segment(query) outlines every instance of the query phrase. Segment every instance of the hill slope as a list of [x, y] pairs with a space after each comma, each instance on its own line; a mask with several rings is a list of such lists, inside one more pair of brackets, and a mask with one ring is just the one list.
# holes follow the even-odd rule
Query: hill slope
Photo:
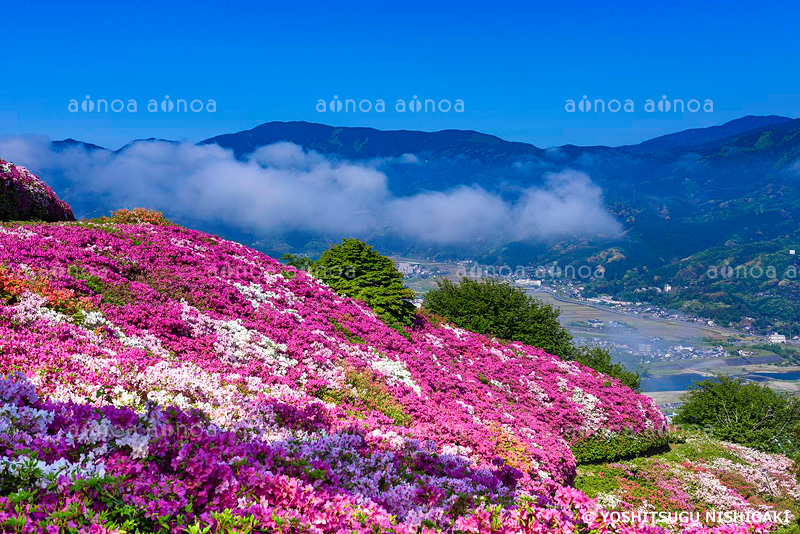
[[[0, 521], [4, 526], [41, 524], [101, 525], [115, 532], [214, 527], [221, 531], [344, 532], [493, 531], [501, 524], [505, 532], [618, 532], [626, 526], [603, 517], [596, 502], [568, 486], [577, 473], [572, 449], [601, 444], [620, 445], [664, 434], [666, 421], [651, 401], [605, 376], [519, 343], [506, 343], [422, 319], [403, 335], [384, 325], [367, 307], [337, 295], [308, 275], [239, 244], [170, 224], [157, 214], [134, 211], [103, 220], [72, 223], [4, 224], [0, 231], [0, 373], [8, 376], [0, 382]], [[69, 507], [76, 500], [86, 501], [86, 507]], [[708, 532], [701, 526], [686, 532]]]
[[56, 196], [52, 189], [45, 184], [42, 180], [27, 169], [13, 164], [0, 159], [0, 221], [31, 219], [49, 221], [63, 221], [74, 220], [74, 216], [70, 207]]
[[[8, 225], [0, 229], [0, 372], [24, 372], [40, 394], [53, 402], [100, 403], [134, 411], [106, 411], [96, 425], [140, 419], [158, 406], [201, 411], [203, 415], [187, 415], [231, 432], [242, 440], [291, 451], [318, 470], [326, 486], [363, 498], [413, 524], [425, 519], [444, 521], [459, 491], [485, 495], [492, 501], [520, 490], [551, 494], [575, 476], [575, 462], [568, 446], [596, 433], [663, 432], [665, 420], [650, 400], [597, 373], [520, 344], [506, 344], [461, 330], [422, 322], [406, 338], [389, 328], [358, 303], [340, 297], [310, 277], [243, 246], [176, 226], [79, 222], [66, 225]], [[122, 474], [113, 457], [122, 453], [149, 458], [154, 442], [139, 434], [93, 454], [104, 461], [106, 473]], [[166, 480], [182, 479], [188, 495], [167, 494], [181, 504], [202, 489], [177, 474], [149, 464], [147, 486], [153, 491]], [[203, 489], [207, 512], [226, 499], [222, 493]], [[63, 413], [55, 419], [78, 417], [77, 407], [60, 405], [38, 408]], [[61, 472], [81, 472], [80, 462], [68, 456]], [[404, 473], [419, 461], [420, 476], [409, 481]]]

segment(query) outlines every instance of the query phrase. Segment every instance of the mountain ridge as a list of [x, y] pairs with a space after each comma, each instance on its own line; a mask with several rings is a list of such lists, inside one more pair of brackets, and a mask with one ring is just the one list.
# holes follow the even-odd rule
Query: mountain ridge
[[[199, 141], [197, 145], [215, 144], [233, 150], [237, 157], [242, 157], [259, 147], [281, 141], [292, 142], [313, 150], [322, 146], [318, 138], [308, 141], [309, 132], [297, 133], [300, 128], [310, 129], [315, 134], [338, 135], [342, 132], [349, 132], [353, 135], [358, 134], [405, 137], [417, 135], [424, 138], [446, 137], [449, 142], [475, 136], [488, 142], [513, 147], [533, 153], [562, 149], [633, 149], [644, 150], [654, 146], [676, 148], [700, 145], [741, 135], [747, 132], [797, 120], [777, 115], [759, 116], [748, 115], [719, 125], [683, 130], [649, 139], [636, 144], [615, 146], [607, 145], [581, 145], [567, 144], [544, 148], [526, 142], [506, 140], [496, 135], [469, 129], [451, 129], [428, 131], [403, 129], [391, 130], [382, 130], [371, 127], [337, 126], [306, 121], [269, 121], [249, 129], [219, 135]], [[68, 138], [52, 142], [58, 147], [81, 146], [91, 150], [103, 149], [110, 150], [98, 145]], [[369, 154], [365, 157], [386, 157], [414, 153], [414, 149], [396, 149], [391, 152]], [[158, 138], [135, 139], [114, 152], [120, 152], [138, 142], [161, 141], [171, 143], [176, 141]], [[693, 142], [671, 140], [693, 138]], [[337, 146], [334, 142], [329, 148], [331, 150]], [[246, 139], [241, 143], [234, 143], [239, 139]]]
[[660, 150], [682, 148], [689, 146], [698, 146], [706, 143], [725, 139], [744, 134], [749, 131], [785, 123], [794, 120], [788, 117], [774, 115], [764, 116], [757, 116], [749, 115], [715, 126], [689, 129], [653, 138], [634, 145], [626, 145], [618, 148], [625, 148], [641, 150]]

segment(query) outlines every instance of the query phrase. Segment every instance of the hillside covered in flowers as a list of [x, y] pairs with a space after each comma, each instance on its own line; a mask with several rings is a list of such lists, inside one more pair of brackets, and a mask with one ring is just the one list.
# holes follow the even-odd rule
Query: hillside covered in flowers
[[[574, 488], [577, 456], [591, 456], [592, 444], [653, 443], [666, 437], [667, 421], [652, 401], [606, 376], [533, 347], [492, 339], [419, 317], [415, 326], [399, 331], [387, 326], [364, 304], [340, 296], [313, 277], [237, 243], [174, 225], [152, 212], [134, 211], [92, 221], [53, 223], [4, 223], [0, 228], [0, 460], [0, 523], [4, 530], [20, 532], [255, 532], [622, 532], [630, 526], [604, 518], [602, 498], [590, 498]], [[603, 498], [618, 507], [621, 493], [617, 489]], [[707, 528], [696, 524], [686, 531], [703, 533]], [[645, 526], [629, 531], [662, 532]]]
[[75, 219], [71, 208], [63, 201], [57, 198], [52, 189], [26, 168], [0, 159], [0, 221], [17, 220], [68, 221]]

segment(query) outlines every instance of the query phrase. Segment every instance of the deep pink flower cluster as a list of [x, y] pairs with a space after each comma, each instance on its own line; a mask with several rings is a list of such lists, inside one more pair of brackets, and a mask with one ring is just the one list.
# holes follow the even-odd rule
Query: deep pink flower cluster
[[66, 203], [57, 198], [53, 190], [40, 179], [24, 167], [18, 166], [0, 159], [0, 220], [32, 220], [55, 221], [73, 221], [74, 217], [72, 210]]
[[[409, 447], [392, 456], [394, 467], [403, 467], [405, 479], [415, 479], [414, 499], [427, 508], [444, 496], [447, 477], [462, 482], [457, 499], [463, 509], [446, 517], [404, 518], [388, 512], [386, 504], [377, 498], [365, 499], [347, 482], [347, 467], [307, 455], [308, 450], [325, 451], [316, 441], [298, 449], [288, 441], [243, 440], [236, 434], [218, 429], [199, 411], [153, 406], [139, 413], [127, 408], [56, 402], [40, 399], [33, 384], [21, 373], [0, 379], [0, 485], [0, 526], [4, 531], [57, 533], [66, 530], [84, 533], [183, 531], [195, 532], [216, 525], [216, 531], [249, 532], [254, 526], [259, 532], [364, 533], [434, 533], [445, 529], [460, 533], [630, 533], [667, 534], [661, 527], [613, 522], [581, 491], [561, 486], [552, 497], [518, 495], [516, 499], [494, 503], [485, 498], [486, 481], [502, 487], [502, 469], [481, 473], [454, 459]], [[769, 532], [770, 525], [707, 527], [692, 524], [683, 531], [692, 534]], [[340, 437], [361, 438], [362, 448], [347, 451], [357, 456], [368, 448], [363, 429], [353, 427], [348, 434], [340, 434], [336, 448], [347, 447]], [[375, 448], [368, 463], [359, 467], [361, 477], [368, 473], [371, 464], [380, 460], [380, 448]]]

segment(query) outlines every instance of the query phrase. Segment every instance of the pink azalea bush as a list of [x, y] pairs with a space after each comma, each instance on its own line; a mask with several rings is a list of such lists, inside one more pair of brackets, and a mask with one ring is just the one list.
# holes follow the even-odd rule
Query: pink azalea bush
[[[200, 532], [209, 525], [223, 531], [340, 532], [621, 532], [662, 532], [645, 525], [622, 525], [604, 520], [595, 501], [569, 487], [577, 471], [570, 445], [588, 437], [661, 433], [667, 420], [650, 400], [597, 372], [518, 343], [507, 343], [423, 319], [404, 336], [384, 324], [365, 305], [339, 296], [312, 277], [246, 247], [138, 213], [131, 224], [113, 221], [0, 226], [0, 374], [7, 376], [0, 384], [0, 523], [21, 532], [161, 530]], [[741, 533], [762, 526], [723, 531]]]
[[50, 187], [26, 168], [0, 159], [0, 220], [31, 220], [54, 221], [71, 221], [75, 219], [70, 207], [58, 198]]
[[711, 440], [701, 434], [687, 436], [686, 442], [672, 446], [670, 451], [659, 455], [603, 464], [581, 465], [575, 485], [593, 497], [598, 505], [607, 511], [631, 511], [644, 514], [665, 511], [689, 515], [708, 523], [719, 522], [719, 517], [768, 517], [781, 525], [795, 524], [800, 502], [800, 485], [794, 463], [785, 456], [760, 452], [744, 446]]

